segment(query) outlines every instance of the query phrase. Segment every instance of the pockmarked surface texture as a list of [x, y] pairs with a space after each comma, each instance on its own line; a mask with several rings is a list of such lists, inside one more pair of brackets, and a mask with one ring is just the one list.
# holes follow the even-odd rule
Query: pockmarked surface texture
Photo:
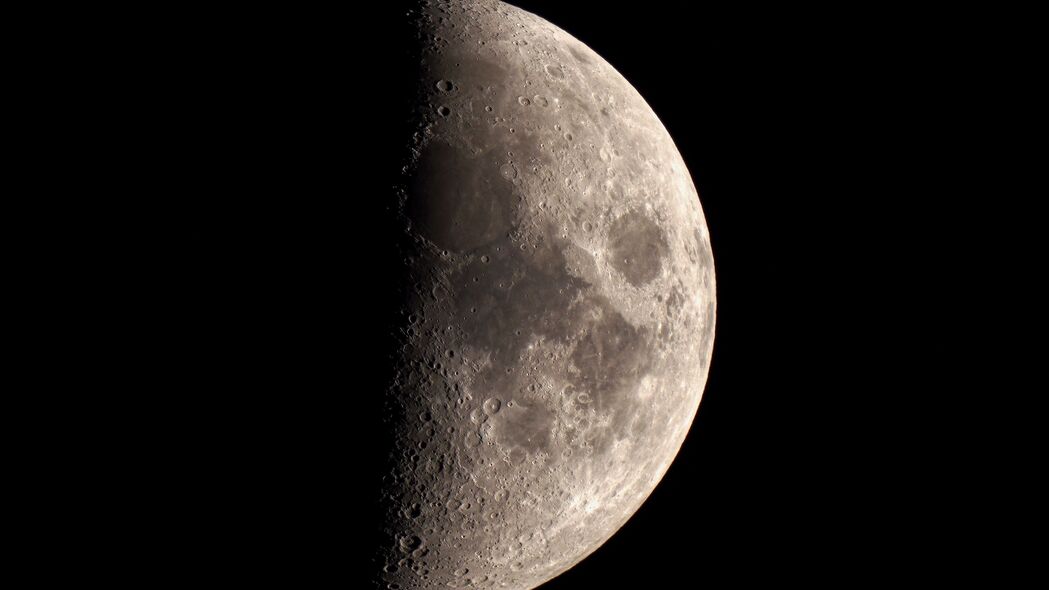
[[644, 502], [671, 464], [695, 416], [706, 380], [715, 323], [715, 280], [709, 237], [696, 189], [668, 132], [632, 85], [587, 46], [541, 18], [496, 0], [421, 2], [404, 17], [413, 20], [422, 48], [416, 131], [398, 192], [400, 220], [413, 249], [408, 261], [411, 286], [404, 319], [396, 380], [388, 393], [396, 444], [384, 489], [386, 540], [377, 554], [375, 588], [534, 588], [576, 564], [612, 536]]

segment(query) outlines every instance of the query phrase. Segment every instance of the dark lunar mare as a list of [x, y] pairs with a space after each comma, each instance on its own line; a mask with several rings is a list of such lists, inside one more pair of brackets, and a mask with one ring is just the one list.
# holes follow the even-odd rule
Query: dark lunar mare
[[383, 404], [402, 309], [404, 257], [394, 216], [392, 187], [413, 127], [408, 116], [418, 62], [404, 12], [412, 2], [388, 1], [370, 8], [331, 12], [298, 10], [190, 11], [164, 15], [131, 46], [137, 57], [128, 74], [141, 73], [142, 119], [149, 138], [133, 171], [145, 198], [158, 205], [157, 228], [165, 249], [149, 263], [158, 280], [144, 323], [160, 343], [141, 382], [151, 410], [140, 415], [149, 443], [145, 481], [148, 529], [164, 540], [139, 561], [166, 580], [364, 587], [382, 519], [378, 492], [390, 443], [390, 416]]

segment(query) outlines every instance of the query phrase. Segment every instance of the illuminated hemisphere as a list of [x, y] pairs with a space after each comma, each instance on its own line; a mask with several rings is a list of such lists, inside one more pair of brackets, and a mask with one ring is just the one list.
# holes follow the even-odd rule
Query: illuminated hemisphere
[[643, 503], [675, 458], [700, 403], [712, 348], [715, 312], [715, 281], [708, 231], [695, 187], [670, 136], [644, 100], [622, 76], [584, 44], [535, 15], [494, 0], [422, 2], [406, 14], [423, 43], [416, 132], [397, 194], [401, 223], [415, 250], [408, 258], [412, 289], [405, 307], [396, 381], [388, 393], [396, 415], [396, 446], [384, 488], [386, 540], [377, 554], [375, 588], [533, 588], [570, 568], [605, 542]]

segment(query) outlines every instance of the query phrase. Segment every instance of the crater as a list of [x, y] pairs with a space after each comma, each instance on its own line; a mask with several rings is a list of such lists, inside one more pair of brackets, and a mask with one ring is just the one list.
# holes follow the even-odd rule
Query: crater
[[442, 142], [433, 142], [426, 148], [419, 161], [411, 182], [406, 211], [415, 229], [439, 248], [460, 251], [471, 250], [489, 243], [506, 233], [512, 225], [513, 185], [500, 174], [500, 166], [488, 157], [470, 158], [462, 151]]
[[704, 235], [701, 229], [697, 227], [695, 228], [693, 233], [695, 241], [697, 256], [697, 261], [699, 266], [704, 268], [710, 265], [713, 259], [709, 241]]
[[620, 314], [603, 301], [599, 300], [599, 317], [585, 330], [572, 355], [572, 362], [579, 375], [574, 385], [577, 390], [590, 393], [598, 410], [615, 409], [633, 398], [618, 395], [633, 386], [647, 372], [649, 361], [647, 338], [643, 330], [632, 325]]
[[611, 263], [614, 269], [620, 272], [630, 284], [639, 287], [650, 282], [660, 275], [663, 262], [669, 251], [665, 233], [651, 217], [640, 211], [633, 211], [622, 216], [611, 225], [609, 233], [609, 249], [611, 253]]
[[554, 414], [550, 409], [541, 404], [535, 403], [528, 405], [518, 401], [512, 406], [507, 406], [499, 413], [498, 420], [493, 432], [498, 443], [506, 447], [523, 449], [530, 453], [548, 450], [554, 419]]
[[590, 64], [592, 59], [583, 52], [574, 47], [569, 47], [570, 53], [580, 62], [584, 64]]

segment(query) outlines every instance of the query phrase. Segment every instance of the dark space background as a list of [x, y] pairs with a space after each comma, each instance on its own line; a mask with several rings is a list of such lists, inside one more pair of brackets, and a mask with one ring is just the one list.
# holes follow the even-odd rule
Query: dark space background
[[[685, 583], [721, 587], [763, 582], [839, 584], [897, 580], [907, 571], [968, 573], [956, 557], [974, 523], [954, 488], [936, 485], [960, 458], [951, 409], [963, 402], [942, 376], [942, 341], [967, 337], [944, 294], [923, 287], [986, 264], [971, 243], [939, 240], [938, 228], [955, 224], [955, 193], [934, 169], [940, 141], [954, 141], [950, 102], [926, 92], [957, 65], [930, 32], [948, 26], [949, 15], [745, 7], [677, 0], [640, 3], [538, 0], [513, 2], [569, 31], [609, 61], [637, 88], [667, 127], [694, 177], [711, 232], [718, 282], [718, 323], [709, 382], [696, 420], [677, 460], [645, 505], [603, 548], [542, 589], [675, 588]], [[110, 525], [126, 540], [95, 567], [141, 585], [208, 581], [361, 588], [377, 511], [370, 499], [385, 431], [377, 395], [387, 380], [389, 329], [397, 320], [398, 255], [383, 200], [404, 144], [404, 108], [415, 73], [397, 17], [405, 1], [335, 10], [185, 5], [117, 15], [136, 24], [95, 38], [103, 53], [84, 60], [92, 75], [78, 95], [96, 94], [122, 119], [118, 127], [99, 116], [98, 130], [122, 147], [116, 166], [133, 239], [120, 247], [120, 276], [129, 286], [111, 299], [130, 325], [115, 333], [126, 346], [120, 363], [135, 394], [121, 407], [120, 470], [134, 482], [117, 500], [130, 521]]]

